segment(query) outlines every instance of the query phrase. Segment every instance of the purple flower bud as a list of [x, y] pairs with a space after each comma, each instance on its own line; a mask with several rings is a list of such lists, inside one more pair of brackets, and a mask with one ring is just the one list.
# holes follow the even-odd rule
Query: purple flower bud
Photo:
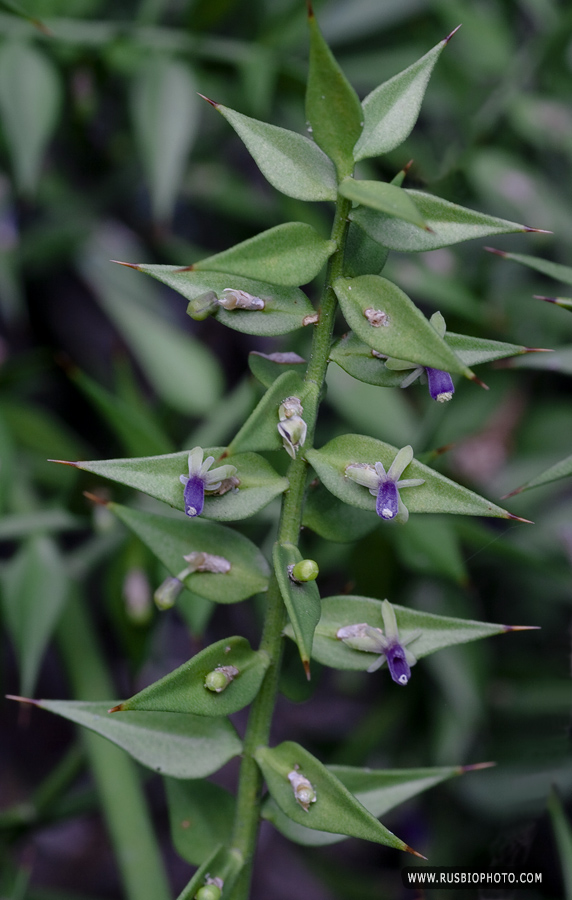
[[376, 507], [376, 511], [377, 515], [386, 520], [395, 518], [398, 512], [399, 506], [399, 497], [396, 483], [388, 480], [380, 482], [377, 494]]
[[430, 396], [435, 400], [439, 402], [445, 402], [451, 399], [455, 389], [450, 374], [445, 371], [428, 367], [425, 367], [427, 377]]
[[202, 513], [204, 506], [204, 498], [205, 484], [204, 479], [197, 475], [190, 475], [186, 483], [184, 490], [184, 494], [185, 514], [191, 517], [196, 517]]
[[396, 641], [386, 648], [384, 652], [387, 660], [388, 666], [392, 679], [397, 683], [403, 686], [407, 684], [411, 676], [411, 670], [406, 658], [404, 647], [400, 643]]

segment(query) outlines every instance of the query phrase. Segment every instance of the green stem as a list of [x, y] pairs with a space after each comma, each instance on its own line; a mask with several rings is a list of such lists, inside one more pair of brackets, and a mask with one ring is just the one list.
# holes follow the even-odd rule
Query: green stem
[[[251, 868], [258, 833], [262, 784], [262, 775], [253, 757], [257, 748], [268, 743], [280, 673], [283, 643], [282, 634], [286, 619], [286, 613], [276, 578], [272, 577], [268, 592], [266, 614], [260, 648], [269, 655], [271, 663], [259, 692], [252, 706], [245, 738], [239, 781], [235, 819], [231, 846], [242, 854], [247, 863], [232, 894], [232, 900], [248, 900]], [[337, 300], [332, 284], [343, 272], [343, 258], [348, 225], [347, 217], [352, 203], [339, 197], [331, 236], [338, 248], [329, 261], [324, 291], [319, 312], [319, 320], [314, 329], [311, 356], [306, 375], [307, 392], [304, 398], [304, 417], [308, 428], [306, 444], [309, 448], [313, 442], [320, 399], [327, 369], [337, 306]], [[284, 495], [277, 541], [297, 545], [301, 523], [308, 462], [300, 456], [291, 462], [288, 472], [289, 489]]]

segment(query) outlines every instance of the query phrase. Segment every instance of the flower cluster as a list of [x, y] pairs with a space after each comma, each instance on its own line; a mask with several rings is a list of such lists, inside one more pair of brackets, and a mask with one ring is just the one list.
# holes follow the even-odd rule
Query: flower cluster
[[409, 513], [400, 497], [399, 489], [424, 485], [424, 479], [401, 479], [401, 475], [413, 458], [412, 446], [408, 445], [399, 450], [387, 473], [381, 461], [372, 465], [365, 463], [356, 463], [348, 465], [345, 470], [345, 475], [352, 480], [361, 485], [368, 488], [371, 494], [376, 497], [376, 514], [386, 520], [395, 520], [403, 523], [408, 520]]

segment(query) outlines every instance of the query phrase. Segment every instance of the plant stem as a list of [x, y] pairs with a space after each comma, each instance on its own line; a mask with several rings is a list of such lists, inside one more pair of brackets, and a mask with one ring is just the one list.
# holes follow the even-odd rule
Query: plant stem
[[[237, 802], [231, 847], [241, 852], [246, 861], [245, 867], [232, 893], [232, 900], [248, 900], [252, 861], [255, 849], [259, 824], [262, 783], [262, 775], [253, 757], [257, 748], [268, 743], [280, 672], [283, 646], [282, 633], [286, 620], [286, 612], [276, 578], [272, 576], [268, 591], [266, 614], [260, 648], [270, 656], [270, 665], [260, 690], [252, 706], [245, 737], [238, 789]], [[304, 396], [304, 416], [307, 426], [307, 447], [313, 443], [320, 398], [327, 369], [337, 306], [337, 298], [331, 284], [343, 273], [343, 258], [348, 225], [347, 217], [352, 203], [339, 197], [331, 236], [338, 248], [329, 261], [324, 291], [319, 312], [319, 320], [314, 329], [311, 356], [305, 379], [307, 392]], [[300, 455], [290, 465], [288, 472], [289, 490], [284, 494], [277, 541], [298, 545], [308, 462]]]

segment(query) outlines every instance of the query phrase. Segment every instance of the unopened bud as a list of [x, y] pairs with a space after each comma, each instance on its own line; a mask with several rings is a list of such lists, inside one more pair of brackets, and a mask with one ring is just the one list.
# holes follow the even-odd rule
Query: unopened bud
[[228, 310], [238, 309], [253, 310], [261, 310], [265, 308], [265, 301], [252, 295], [245, 291], [237, 289], [224, 289], [219, 299], [219, 304]]
[[229, 666], [220, 666], [209, 672], [205, 678], [204, 687], [211, 691], [218, 693], [222, 692], [239, 674], [239, 670], [230, 664]]
[[299, 583], [303, 583], [313, 581], [316, 579], [319, 573], [319, 569], [318, 564], [313, 560], [309, 559], [305, 559], [288, 568], [289, 576], [292, 581]]
[[225, 574], [229, 572], [231, 568], [231, 564], [226, 558], [200, 551], [194, 551], [182, 557], [189, 565], [190, 572], [209, 572], [221, 574]]
[[282, 439], [284, 448], [293, 459], [295, 459], [297, 451], [305, 442], [307, 431], [307, 426], [304, 420], [298, 415], [294, 415], [290, 418], [286, 418], [278, 423], [277, 428]]
[[224, 885], [224, 880], [218, 877], [212, 878], [208, 874], [206, 877], [206, 883], [198, 891], [195, 896], [196, 900], [220, 900], [222, 893], [222, 889]]
[[292, 396], [286, 398], [281, 404], [279, 408], [278, 415], [280, 421], [294, 417], [298, 417], [302, 416], [303, 410], [299, 397]]
[[177, 598], [185, 586], [177, 577], [170, 576], [158, 587], [154, 594], [154, 601], [157, 607], [161, 610], [169, 609], [174, 606]]
[[304, 810], [308, 813], [310, 804], [316, 802], [317, 798], [316, 792], [313, 787], [310, 781], [302, 775], [296, 768], [288, 774], [288, 778], [293, 788], [295, 799]]
[[217, 296], [214, 291], [208, 291], [190, 300], [187, 311], [191, 318], [198, 321], [204, 320], [217, 311], [219, 304]]

